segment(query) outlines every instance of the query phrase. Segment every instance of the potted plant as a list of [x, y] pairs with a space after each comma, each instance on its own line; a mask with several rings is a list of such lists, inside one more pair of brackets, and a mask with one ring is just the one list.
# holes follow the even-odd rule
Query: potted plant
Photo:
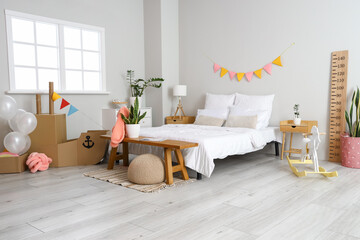
[[141, 115], [140, 116], [139, 104], [139, 100], [136, 96], [134, 105], [131, 105], [129, 113], [129, 117], [125, 117], [121, 112], [121, 117], [125, 123], [126, 125], [126, 133], [127, 137], [132, 138], [138, 138], [139, 136], [140, 130], [140, 126], [139, 122], [146, 116], [146, 112], [145, 112]]
[[[356, 168], [360, 168], [360, 109], [360, 92], [358, 87], [354, 92], [352, 97], [352, 101], [349, 112], [345, 111], [345, 117], [347, 124], [349, 132], [347, 133], [341, 134], [340, 138], [341, 142], [341, 153], [342, 165], [347, 167]], [[355, 114], [355, 120], [353, 117], [354, 106], [356, 107]]]
[[139, 99], [139, 108], [141, 108], [141, 100], [145, 90], [148, 87], [160, 88], [161, 87], [164, 80], [163, 78], [151, 78], [147, 80], [141, 79], [134, 80], [134, 71], [128, 69], [127, 74], [127, 80], [129, 81], [130, 87], [130, 91], [131, 95], [130, 100], [130, 105], [134, 105], [135, 98], [138, 97]]
[[293, 108], [294, 110], [294, 124], [296, 125], [300, 125], [301, 123], [301, 118], [298, 116], [300, 115], [299, 110], [299, 104], [295, 104]]

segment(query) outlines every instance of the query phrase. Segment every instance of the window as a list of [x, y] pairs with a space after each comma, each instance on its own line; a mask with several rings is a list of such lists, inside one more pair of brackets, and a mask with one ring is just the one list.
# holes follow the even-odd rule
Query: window
[[105, 78], [105, 53], [104, 44], [105, 32], [103, 28], [74, 23], [5, 10], [6, 18], [8, 46], [10, 85], [10, 92], [18, 92], [22, 93], [31, 92], [46, 92], [48, 89], [48, 82], [54, 82], [54, 87], [57, 92], [64, 93], [101, 93], [106, 91]]

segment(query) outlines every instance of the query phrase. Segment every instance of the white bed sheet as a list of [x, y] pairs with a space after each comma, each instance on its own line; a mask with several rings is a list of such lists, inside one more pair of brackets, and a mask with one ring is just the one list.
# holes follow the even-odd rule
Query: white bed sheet
[[[210, 178], [215, 166], [214, 159], [222, 159], [232, 155], [244, 154], [262, 149], [268, 143], [274, 141], [281, 141], [279, 127], [269, 127], [265, 129], [258, 130], [246, 128], [235, 128], [193, 125], [194, 124], [170, 124], [159, 127], [141, 128], [140, 136], [195, 142], [198, 143], [198, 147], [186, 149], [182, 150], [186, 166]], [[134, 154], [138, 154], [151, 153], [163, 157], [163, 148], [138, 144], [133, 144], [129, 143], [129, 153]]]

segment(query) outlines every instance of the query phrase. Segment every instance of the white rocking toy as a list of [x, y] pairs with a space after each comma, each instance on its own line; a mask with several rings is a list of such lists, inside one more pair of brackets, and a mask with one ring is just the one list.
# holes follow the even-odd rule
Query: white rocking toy
[[[318, 159], [317, 151], [321, 141], [320, 138], [321, 133], [320, 135], [318, 128], [314, 125], [311, 130], [311, 134], [307, 134], [305, 138], [303, 140], [303, 144], [301, 154], [301, 159], [299, 160], [291, 160], [288, 155], [287, 157], [288, 163], [291, 169], [294, 173], [296, 176], [300, 177], [307, 176], [307, 174], [322, 174], [323, 176], [330, 177], [337, 177], [338, 175], [337, 171], [329, 172], [328, 172], [323, 168], [319, 166]], [[300, 164], [313, 165], [314, 171], [309, 171], [303, 170], [305, 171], [299, 172], [298, 169], [292, 164]], [[310, 135], [309, 138], [307, 135]]]

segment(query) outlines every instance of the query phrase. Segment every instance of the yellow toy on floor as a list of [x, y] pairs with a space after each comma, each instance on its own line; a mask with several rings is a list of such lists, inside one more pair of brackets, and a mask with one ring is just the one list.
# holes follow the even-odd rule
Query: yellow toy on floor
[[[329, 172], [327, 172], [324, 168], [319, 166], [318, 159], [317, 151], [320, 143], [320, 134], [318, 128], [314, 125], [311, 130], [311, 134], [309, 134], [310, 136], [303, 139], [303, 146], [301, 154], [301, 159], [299, 160], [293, 160], [288, 157], [290, 156], [287, 156], [288, 163], [291, 169], [294, 173], [296, 176], [301, 177], [307, 176], [307, 174], [322, 174], [323, 176], [330, 177], [337, 177], [338, 175], [337, 171]], [[306, 170], [299, 172], [297, 168], [293, 164], [298, 164], [313, 165], [314, 171], [306, 171]]]

